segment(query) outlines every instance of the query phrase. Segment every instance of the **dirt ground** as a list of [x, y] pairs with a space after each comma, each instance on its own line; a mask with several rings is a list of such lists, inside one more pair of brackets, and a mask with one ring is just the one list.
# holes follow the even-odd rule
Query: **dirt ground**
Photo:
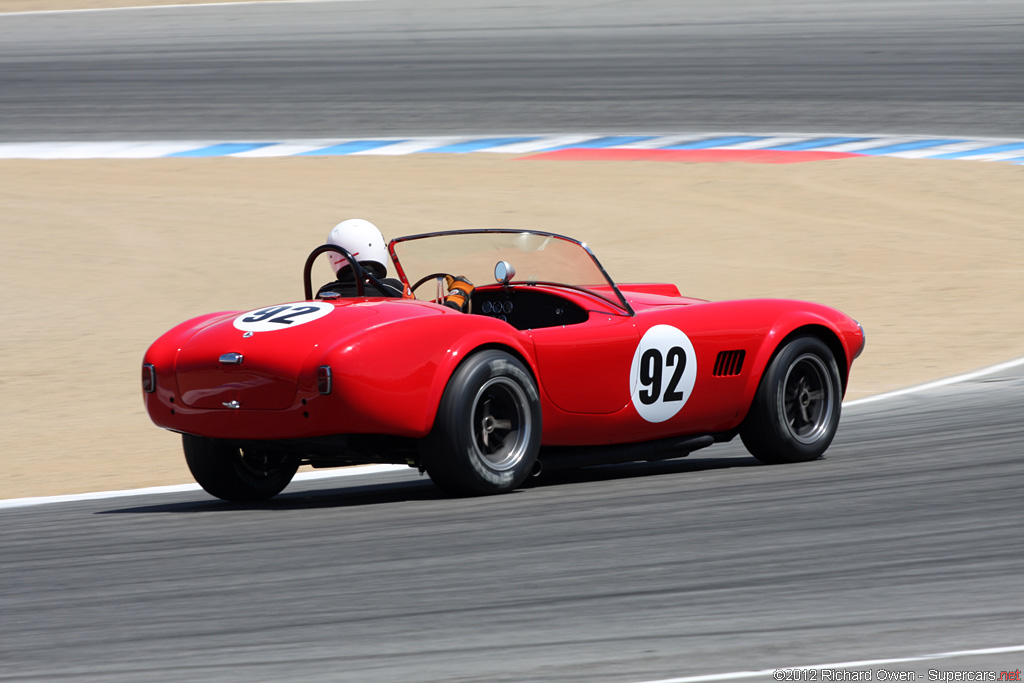
[[146, 346], [171, 325], [204, 312], [245, 309], [301, 298], [301, 269], [306, 255], [341, 218], [368, 217], [390, 236], [438, 229], [480, 227], [530, 227], [584, 238], [617, 281], [674, 281], [685, 294], [709, 299], [772, 296], [808, 299], [833, 305], [858, 319], [867, 330], [868, 349], [854, 367], [848, 398], [864, 397], [1024, 356], [1024, 167], [993, 163], [865, 158], [789, 165], [529, 161], [495, 154], [255, 159], [0, 161], [0, 232], [4, 246], [0, 274], [4, 321], [0, 344], [0, 463], [0, 499], [189, 482], [177, 436], [153, 427], [143, 409], [138, 370]]

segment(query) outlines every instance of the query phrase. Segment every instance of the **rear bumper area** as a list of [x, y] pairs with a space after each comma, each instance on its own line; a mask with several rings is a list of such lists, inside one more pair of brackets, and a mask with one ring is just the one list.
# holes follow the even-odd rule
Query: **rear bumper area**
[[238, 441], [282, 441], [345, 434], [387, 434], [398, 437], [418, 438], [425, 435], [412, 429], [396, 428], [394, 422], [384, 424], [354, 412], [341, 396], [322, 396], [318, 394], [297, 395], [292, 406], [281, 410], [259, 410], [226, 406], [221, 408], [196, 408], [187, 406], [170, 391], [158, 389], [155, 393], [145, 395], [146, 408], [155, 425], [172, 431], [219, 439]]

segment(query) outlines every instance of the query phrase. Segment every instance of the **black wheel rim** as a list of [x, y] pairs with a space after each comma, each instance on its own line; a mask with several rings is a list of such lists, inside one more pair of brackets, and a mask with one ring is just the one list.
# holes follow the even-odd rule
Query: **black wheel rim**
[[237, 457], [241, 471], [248, 476], [260, 480], [273, 478], [281, 472], [285, 464], [284, 459], [261, 452], [253, 452], [237, 449]]
[[782, 417], [792, 437], [801, 444], [814, 444], [826, 434], [830, 426], [834, 409], [832, 376], [824, 362], [819, 356], [809, 353], [800, 356], [790, 365], [783, 382], [779, 398]]
[[525, 392], [519, 384], [507, 377], [497, 377], [489, 380], [479, 389], [474, 399], [471, 427], [476, 452], [482, 463], [494, 471], [503, 472], [515, 468], [527, 454], [527, 447], [533, 427], [531, 414], [527, 407], [528, 403]]

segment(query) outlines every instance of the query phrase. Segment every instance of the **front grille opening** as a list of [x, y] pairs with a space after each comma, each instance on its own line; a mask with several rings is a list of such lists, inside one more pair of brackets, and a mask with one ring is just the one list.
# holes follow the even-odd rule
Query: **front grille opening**
[[743, 364], [745, 356], [745, 350], [721, 351], [717, 356], [713, 371], [713, 376], [719, 377], [736, 376], [741, 374]]

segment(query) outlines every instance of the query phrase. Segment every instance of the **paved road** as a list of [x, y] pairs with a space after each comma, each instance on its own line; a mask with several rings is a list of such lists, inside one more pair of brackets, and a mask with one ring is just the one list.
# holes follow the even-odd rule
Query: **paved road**
[[[1017, 374], [849, 408], [827, 459], [803, 465], [761, 467], [736, 444], [717, 446], [677, 462], [579, 471], [508, 496], [474, 499], [448, 499], [412, 472], [298, 485], [266, 506], [234, 507], [196, 493], [0, 510], [0, 680], [88, 681], [189, 680], [415, 681], [448, 680], [642, 681], [675, 676], [1024, 644], [1022, 518], [1024, 374]], [[1019, 655], [960, 659], [958, 668], [1019, 665]]]
[[613, 2], [574, 0], [373, 0], [361, 2], [206, 7], [55, 15], [0, 16], [0, 141], [352, 136], [589, 131], [605, 132], [756, 131], [1024, 137], [1024, 4], [1018, 0], [856, 0], [686, 0], [633, 0]]

